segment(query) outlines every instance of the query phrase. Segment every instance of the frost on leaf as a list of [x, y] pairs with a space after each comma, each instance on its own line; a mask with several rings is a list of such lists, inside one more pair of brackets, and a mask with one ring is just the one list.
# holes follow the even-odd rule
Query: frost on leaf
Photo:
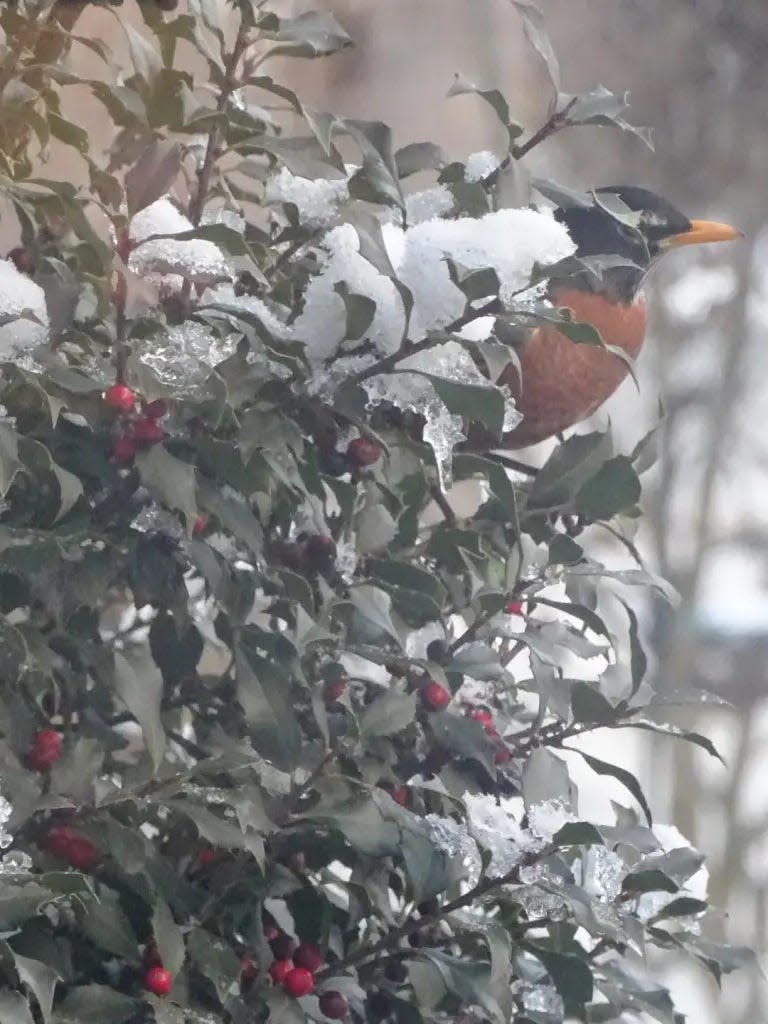
[[0, 358], [6, 359], [43, 343], [47, 336], [49, 323], [44, 291], [27, 276], [19, 272], [11, 260], [0, 260]]
[[495, 172], [500, 165], [500, 161], [496, 154], [488, 150], [485, 150], [473, 153], [467, 158], [465, 168], [465, 180], [470, 183], [481, 181]]

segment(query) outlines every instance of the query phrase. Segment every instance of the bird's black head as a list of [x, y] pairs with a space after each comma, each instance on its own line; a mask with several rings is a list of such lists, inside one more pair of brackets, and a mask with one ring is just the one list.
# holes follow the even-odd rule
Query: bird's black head
[[655, 260], [671, 247], [710, 241], [723, 241], [739, 237], [740, 233], [727, 225], [706, 221], [691, 220], [674, 207], [669, 201], [649, 190], [634, 186], [606, 186], [594, 190], [592, 205], [575, 205], [557, 208], [555, 218], [565, 225], [577, 247], [576, 256], [618, 256], [635, 266], [616, 267], [606, 273], [607, 280], [612, 281], [622, 298], [631, 298], [637, 290], [647, 270]]

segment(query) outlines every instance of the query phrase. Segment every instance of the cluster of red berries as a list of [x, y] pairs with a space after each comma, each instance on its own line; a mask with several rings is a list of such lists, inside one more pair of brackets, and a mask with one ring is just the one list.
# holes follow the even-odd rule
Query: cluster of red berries
[[321, 534], [300, 534], [294, 542], [287, 542], [279, 545], [278, 555], [283, 564], [288, 568], [300, 574], [311, 574], [318, 573], [324, 575], [330, 572], [335, 566], [336, 546], [332, 538]]
[[162, 398], [144, 405], [139, 416], [133, 416], [136, 405], [136, 396], [132, 389], [122, 383], [115, 383], [104, 392], [104, 403], [123, 418], [123, 433], [114, 439], [112, 446], [112, 456], [119, 465], [127, 466], [132, 464], [137, 449], [149, 447], [164, 441], [166, 433], [159, 421], [168, 411], [167, 403]]
[[[314, 989], [314, 975], [325, 963], [323, 955], [319, 948], [310, 943], [303, 942], [297, 945], [291, 937], [278, 931], [274, 926], [268, 926], [265, 930], [265, 936], [268, 940], [275, 959], [269, 970], [270, 977], [275, 985], [279, 985], [290, 995], [297, 998], [310, 994]], [[347, 1001], [340, 992], [333, 990], [325, 990], [319, 996], [320, 1009], [325, 1016], [332, 1019], [342, 1019], [346, 1016], [348, 1009]], [[244, 960], [244, 977], [246, 969]]]
[[380, 458], [381, 452], [380, 446], [368, 437], [359, 437], [350, 441], [345, 452], [332, 448], [321, 451], [320, 458], [320, 469], [328, 475], [338, 477], [354, 470], [364, 468], [374, 464]]

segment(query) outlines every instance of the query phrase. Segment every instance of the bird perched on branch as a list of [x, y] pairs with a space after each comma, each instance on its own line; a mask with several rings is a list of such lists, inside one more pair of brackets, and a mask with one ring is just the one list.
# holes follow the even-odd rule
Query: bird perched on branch
[[[679, 246], [736, 239], [742, 234], [726, 224], [687, 218], [663, 198], [644, 188], [618, 186], [596, 189], [594, 205], [576, 205], [556, 210], [555, 218], [564, 223], [577, 247], [575, 257], [616, 256], [628, 263], [604, 268], [601, 279], [590, 272], [550, 282], [549, 297], [555, 306], [568, 308], [572, 321], [584, 322], [596, 328], [606, 346], [619, 348], [633, 360], [643, 346], [646, 324], [646, 307], [641, 285], [649, 269], [666, 251]], [[519, 366], [509, 363], [497, 382], [508, 386], [524, 418], [514, 430], [505, 434], [501, 447], [515, 449], [538, 443], [589, 417], [611, 396], [628, 373], [627, 363], [618, 355], [597, 345], [574, 343], [554, 326], [544, 325], [525, 333], [518, 348]]]

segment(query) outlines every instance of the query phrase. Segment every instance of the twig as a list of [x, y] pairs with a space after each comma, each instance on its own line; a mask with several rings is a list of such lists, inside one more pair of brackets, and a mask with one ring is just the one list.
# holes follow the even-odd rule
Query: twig
[[411, 356], [436, 346], [445, 342], [444, 335], [456, 332], [471, 323], [480, 318], [499, 312], [501, 308], [501, 304], [498, 298], [494, 298], [478, 309], [471, 309], [441, 330], [440, 334], [428, 336], [407, 348], [403, 348], [380, 360], [356, 374], [352, 375], [344, 381], [345, 385], [354, 385], [379, 374], [389, 372], [403, 360]]
[[430, 487], [430, 495], [440, 509], [444, 516], [445, 520], [449, 526], [455, 527], [457, 523], [456, 515], [445, 495], [438, 484], [435, 484]]
[[392, 930], [370, 946], [363, 948], [319, 972], [316, 977], [320, 978], [348, 967], [354, 966], [377, 956], [410, 935], [434, 924], [455, 911], [471, 905], [478, 899], [490, 892], [503, 886], [519, 882], [521, 869], [535, 863], [538, 855], [528, 852], [521, 859], [511, 870], [501, 877], [493, 878], [486, 877], [466, 893], [443, 905], [436, 913], [410, 919]]

